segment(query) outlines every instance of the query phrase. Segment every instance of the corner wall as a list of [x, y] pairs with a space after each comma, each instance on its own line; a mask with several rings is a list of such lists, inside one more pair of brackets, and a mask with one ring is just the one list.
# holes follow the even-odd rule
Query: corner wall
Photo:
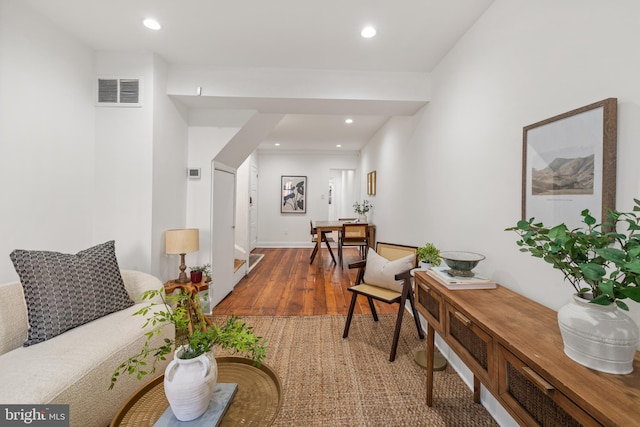
[[[640, 170], [635, 163], [640, 156], [640, 88], [640, 58], [637, 47], [640, 31], [634, 20], [640, 13], [640, 4], [631, 0], [613, 2], [497, 0], [433, 71], [433, 99], [412, 119], [394, 119], [363, 149], [361, 170], [366, 171], [377, 169], [377, 194], [373, 199], [380, 240], [422, 245], [429, 240], [443, 250], [469, 250], [486, 255], [476, 270], [510, 288], [555, 310], [569, 301], [572, 287], [563, 282], [562, 275], [541, 260], [520, 253], [515, 243], [516, 235], [503, 231], [521, 218], [522, 127], [608, 97], [618, 97], [618, 115], [617, 209], [629, 210], [632, 206], [632, 198], [640, 196]], [[493, 408], [499, 405], [484, 393], [485, 406]], [[634, 319], [640, 321], [638, 304], [631, 308]], [[469, 383], [469, 372], [460, 367]], [[503, 425], [511, 424], [507, 416]]]
[[80, 42], [67, 35], [42, 16], [32, 10], [22, 1], [0, 0], [0, 181], [2, 185], [0, 217], [0, 284], [18, 279], [8, 254], [14, 249], [40, 249], [74, 253], [88, 247], [93, 243], [92, 217], [94, 200], [94, 87], [93, 52]]

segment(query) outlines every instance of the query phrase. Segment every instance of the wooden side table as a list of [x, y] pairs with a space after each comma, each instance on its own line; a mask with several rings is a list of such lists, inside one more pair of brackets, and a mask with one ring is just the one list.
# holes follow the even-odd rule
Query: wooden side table
[[[255, 367], [250, 359], [238, 357], [221, 357], [216, 359], [218, 367], [218, 383], [238, 383], [238, 390], [234, 398], [219, 425], [223, 427], [228, 426], [250, 426], [261, 427], [270, 426], [275, 420], [280, 409], [282, 398], [281, 384], [278, 376], [272, 369], [263, 363], [260, 368]], [[111, 422], [111, 427], [137, 426], [142, 427], [152, 426], [159, 419], [169, 406], [164, 391], [164, 374], [148, 383], [135, 393], [120, 409]]]
[[197, 283], [190, 282], [184, 283], [179, 283], [174, 281], [170, 281], [164, 284], [165, 292], [168, 296], [171, 294], [177, 289], [184, 293], [189, 295], [189, 299], [182, 303], [186, 305], [187, 315], [189, 321], [188, 328], [189, 336], [191, 336], [193, 332], [193, 323], [192, 319], [195, 319], [196, 323], [202, 326], [202, 332], [213, 323], [210, 318], [204, 315], [198, 296], [199, 292], [208, 290], [208, 286], [205, 282]]

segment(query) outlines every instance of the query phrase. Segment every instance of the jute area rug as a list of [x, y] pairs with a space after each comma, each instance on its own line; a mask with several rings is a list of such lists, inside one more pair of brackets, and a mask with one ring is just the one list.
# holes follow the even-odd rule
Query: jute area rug
[[[346, 315], [323, 315], [321, 316], [286, 317], [246, 316], [242, 319], [253, 327], [256, 334], [268, 338], [269, 346], [265, 362], [279, 374], [283, 390], [283, 404], [273, 426], [381, 426], [498, 426], [481, 404], [473, 404], [471, 391], [451, 367], [434, 374], [434, 404], [430, 409], [425, 405], [426, 393], [425, 389], [426, 371], [413, 362], [414, 353], [426, 345], [418, 337], [412, 318], [405, 315], [396, 359], [393, 363], [388, 361], [396, 315], [381, 315], [379, 322], [375, 323], [370, 315], [354, 315], [348, 339], [342, 338]], [[222, 323], [227, 316], [214, 316], [214, 321]], [[223, 351], [217, 351], [216, 355], [224, 355]]]

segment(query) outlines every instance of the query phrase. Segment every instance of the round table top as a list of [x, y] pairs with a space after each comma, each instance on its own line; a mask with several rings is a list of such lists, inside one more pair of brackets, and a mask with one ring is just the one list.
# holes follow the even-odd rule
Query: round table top
[[[259, 368], [254, 366], [251, 360], [239, 357], [220, 357], [216, 359], [218, 367], [218, 374], [217, 383], [238, 383], [238, 390], [222, 420], [218, 426], [270, 426], [277, 416], [281, 403], [281, 385], [278, 377], [272, 369], [263, 363]], [[164, 374], [148, 383], [135, 393], [121, 408], [112, 421], [111, 426], [153, 426], [169, 406], [164, 391]]]

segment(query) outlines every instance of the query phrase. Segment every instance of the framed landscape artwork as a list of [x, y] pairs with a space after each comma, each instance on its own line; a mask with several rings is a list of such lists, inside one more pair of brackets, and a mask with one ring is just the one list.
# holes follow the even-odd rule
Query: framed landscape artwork
[[617, 112], [617, 98], [609, 98], [527, 126], [523, 130], [523, 183], [522, 216], [526, 221], [533, 217], [536, 221], [550, 226], [565, 223], [570, 230], [580, 226], [580, 212], [587, 208], [601, 223], [607, 211], [615, 208], [616, 178]]
[[307, 182], [307, 176], [293, 176], [281, 175], [280, 198], [281, 213], [297, 213], [304, 214], [307, 210], [306, 196]]

